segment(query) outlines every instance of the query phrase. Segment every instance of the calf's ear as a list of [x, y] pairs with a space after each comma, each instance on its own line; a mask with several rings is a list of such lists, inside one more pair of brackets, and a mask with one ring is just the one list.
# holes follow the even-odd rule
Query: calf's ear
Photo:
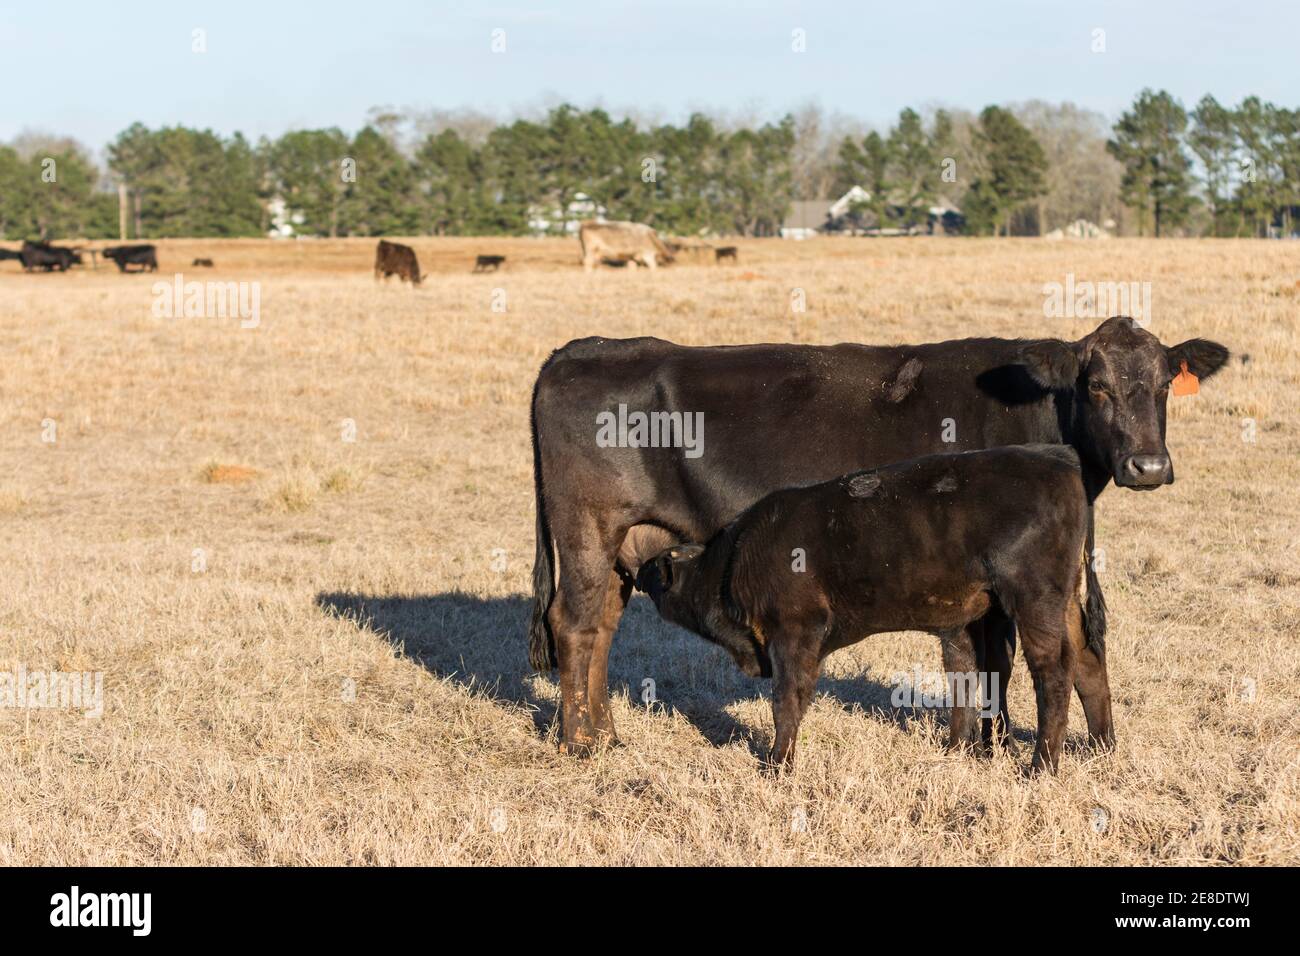
[[1181, 370], [1182, 363], [1186, 362], [1189, 371], [1199, 379], [1208, 378], [1220, 370], [1227, 362], [1230, 356], [1229, 349], [1216, 342], [1196, 337], [1165, 349], [1171, 373], [1176, 374]]
[[699, 556], [705, 550], [703, 546], [699, 544], [685, 544], [671, 547], [668, 552], [673, 562], [684, 561], [693, 559]]
[[1031, 378], [1043, 388], [1052, 389], [1074, 388], [1080, 374], [1080, 361], [1073, 345], [1059, 340], [1048, 339], [1030, 343], [1022, 347], [1020, 357]]

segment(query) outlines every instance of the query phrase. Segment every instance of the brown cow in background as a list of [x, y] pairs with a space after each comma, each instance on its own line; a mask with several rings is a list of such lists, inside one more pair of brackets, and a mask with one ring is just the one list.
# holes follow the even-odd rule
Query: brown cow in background
[[602, 222], [586, 221], [580, 225], [579, 236], [583, 252], [583, 266], [586, 271], [592, 271], [597, 264], [611, 259], [643, 265], [654, 271], [659, 263], [673, 261], [673, 254], [651, 227], [639, 223], [615, 221]]
[[377, 249], [374, 270], [376, 280], [385, 279], [392, 275], [398, 275], [403, 282], [409, 281], [415, 286], [419, 286], [423, 279], [414, 250], [407, 246], [380, 239]]

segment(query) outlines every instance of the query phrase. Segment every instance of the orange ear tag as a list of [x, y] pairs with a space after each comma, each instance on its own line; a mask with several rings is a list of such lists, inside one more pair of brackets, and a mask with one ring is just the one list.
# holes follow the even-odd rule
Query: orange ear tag
[[1197, 395], [1199, 391], [1199, 381], [1197, 376], [1189, 371], [1186, 361], [1181, 361], [1181, 372], [1173, 378], [1173, 396]]

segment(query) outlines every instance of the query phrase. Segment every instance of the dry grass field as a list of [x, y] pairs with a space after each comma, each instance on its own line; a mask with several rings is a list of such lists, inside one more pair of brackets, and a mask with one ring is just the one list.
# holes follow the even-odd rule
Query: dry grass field
[[[429, 280], [418, 290], [370, 278], [373, 241], [163, 241], [159, 276], [123, 276], [108, 268], [35, 276], [0, 262], [0, 669], [103, 673], [103, 716], [66, 708], [0, 708], [0, 864], [1297, 864], [1300, 853], [1300, 249], [1284, 242], [947, 240], [741, 241], [739, 266], [581, 273], [576, 241], [414, 239]], [[973, 335], [1079, 337], [1095, 320], [1044, 318], [1042, 283], [1078, 279], [1152, 282], [1153, 331], [1167, 344], [1200, 334], [1230, 346], [1235, 359], [1195, 397], [1171, 399], [1169, 441], [1179, 481], [1150, 495], [1109, 489], [1099, 504], [1119, 751], [1099, 756], [1085, 749], [1078, 701], [1059, 777], [1026, 780], [1020, 760], [946, 755], [944, 711], [891, 706], [893, 674], [939, 667], [938, 643], [923, 634], [881, 635], [831, 657], [804, 727], [797, 772], [776, 781], [757, 772], [772, 729], [766, 682], [747, 679], [713, 646], [661, 622], [643, 597], [633, 599], [610, 658], [621, 747], [580, 762], [556, 753], [557, 683], [528, 669], [524, 634], [534, 545], [528, 406], [531, 381], [547, 353], [575, 336], [652, 334], [693, 344], [772, 341], [901, 343]], [[189, 279], [260, 282], [260, 325], [242, 329], [237, 318], [155, 318], [151, 285], [180, 271]], [[1018, 737], [1032, 741], [1034, 699], [1022, 660], [1010, 692]], [[507, 253], [501, 274], [470, 275], [477, 252]], [[659, 706], [640, 704], [644, 678], [655, 680]], [[195, 255], [214, 258], [216, 270], [189, 270]], [[793, 289], [806, 294], [807, 313], [791, 312]]]

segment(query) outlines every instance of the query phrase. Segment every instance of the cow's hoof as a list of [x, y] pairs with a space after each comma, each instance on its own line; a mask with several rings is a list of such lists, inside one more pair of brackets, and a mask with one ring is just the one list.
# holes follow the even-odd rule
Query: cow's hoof
[[593, 756], [599, 748], [596, 742], [590, 741], [577, 740], [575, 741], [565, 741], [560, 743], [560, 753], [580, 759], [587, 759]]

